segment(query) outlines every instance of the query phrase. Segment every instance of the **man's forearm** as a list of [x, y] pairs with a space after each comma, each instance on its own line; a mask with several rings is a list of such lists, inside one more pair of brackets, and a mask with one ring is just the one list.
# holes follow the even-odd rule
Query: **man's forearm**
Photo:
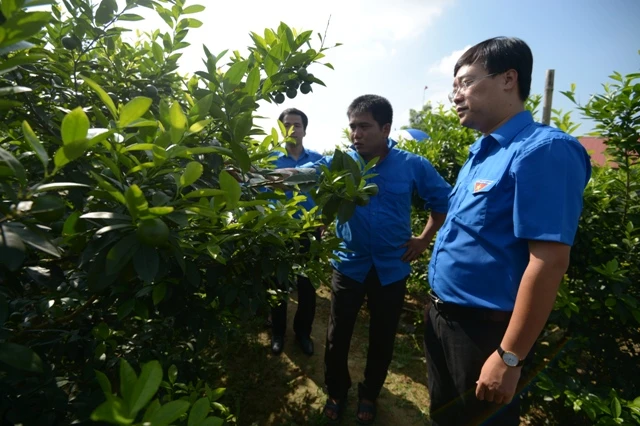
[[514, 310], [509, 325], [501, 343], [503, 349], [514, 353], [522, 359], [527, 356], [544, 327], [553, 308], [561, 280], [568, 267], [568, 254], [569, 248], [566, 246], [558, 252], [543, 251], [538, 253], [532, 252], [529, 263], [522, 278], [516, 299]]
[[437, 232], [443, 224], [446, 218], [446, 213], [440, 213], [432, 211], [427, 222], [424, 229], [419, 238], [427, 241], [431, 241]]

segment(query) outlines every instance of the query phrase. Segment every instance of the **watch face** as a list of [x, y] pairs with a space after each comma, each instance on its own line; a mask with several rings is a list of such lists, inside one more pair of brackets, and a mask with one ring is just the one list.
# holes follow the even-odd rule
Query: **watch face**
[[508, 366], [515, 367], [518, 365], [519, 361], [518, 357], [514, 354], [509, 352], [505, 352], [503, 355], [503, 360]]

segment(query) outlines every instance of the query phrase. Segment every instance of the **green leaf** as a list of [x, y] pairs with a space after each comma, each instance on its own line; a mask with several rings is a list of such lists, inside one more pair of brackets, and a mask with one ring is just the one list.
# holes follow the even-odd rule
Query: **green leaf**
[[23, 65], [30, 64], [46, 58], [48, 56], [41, 54], [33, 54], [25, 55], [17, 55], [11, 58], [4, 60], [0, 65], [0, 75], [1, 75], [14, 69], [18, 66]]
[[151, 215], [158, 216], [168, 215], [174, 211], [174, 207], [169, 206], [166, 206], [162, 207], [151, 207], [149, 208], [149, 212]]
[[97, 94], [100, 99], [105, 105], [110, 112], [114, 120], [118, 119], [116, 106], [110, 96], [94, 81], [87, 77], [81, 76], [85, 83], [91, 87], [93, 91]]
[[613, 397], [612, 401], [611, 402], [611, 408], [610, 406], [612, 416], [615, 418], [620, 418], [622, 411], [622, 409], [620, 401], [617, 397]]
[[[157, 392], [162, 380], [163, 373], [159, 362], [154, 360], [145, 364], [142, 368], [141, 373], [137, 380], [130, 399], [127, 401], [130, 408], [130, 413], [134, 416], [148, 403]], [[167, 424], [172, 422], [178, 418], [176, 417], [170, 420]], [[157, 416], [153, 416], [151, 423], [155, 425], [156, 423], [152, 420]], [[189, 403], [185, 401], [188, 410]], [[156, 414], [156, 415], [162, 411], [164, 407]]]
[[245, 61], [240, 61], [235, 63], [229, 68], [225, 74], [224, 78], [230, 84], [234, 86], [238, 85], [241, 81], [248, 68], [248, 60], [243, 60]]
[[152, 44], [152, 53], [154, 58], [158, 63], [162, 63], [164, 60], [164, 52], [162, 48], [158, 43], [154, 41]]
[[148, 203], [144, 196], [143, 192], [141, 190], [136, 184], [132, 185], [126, 190], [125, 195], [126, 203], [130, 214], [135, 221], [138, 217], [142, 217], [148, 214]]
[[202, 120], [197, 122], [190, 126], [189, 131], [191, 133], [198, 133], [205, 129], [211, 122], [213, 120], [209, 119], [205, 119], [207, 120]]
[[143, 418], [143, 424], [150, 424], [149, 422], [153, 415], [160, 409], [161, 405], [158, 399], [157, 398], [152, 401], [152, 403], [148, 405]]
[[182, 13], [185, 14], [192, 14], [201, 12], [205, 10], [205, 6], [199, 5], [191, 5], [183, 9]]
[[130, 299], [120, 305], [117, 309], [117, 314], [118, 320], [122, 320], [125, 318], [132, 312], [135, 305], [135, 299]]
[[260, 69], [256, 65], [249, 73], [246, 80], [245, 92], [250, 95], [254, 95], [257, 91], [259, 87], [260, 83]]
[[86, 140], [90, 125], [89, 119], [81, 107], [77, 107], [77, 108], [68, 113], [63, 119], [61, 127], [61, 134], [64, 146]]
[[184, 20], [187, 22], [187, 27], [190, 28], [200, 28], [203, 24], [202, 22], [196, 19], [192, 18], [188, 18]]
[[227, 171], [223, 170], [219, 176], [219, 181], [221, 189], [225, 191], [225, 197], [227, 205], [227, 209], [232, 209], [236, 208], [240, 199], [241, 195], [241, 188], [239, 184]]
[[105, 191], [111, 195], [114, 199], [122, 204], [126, 204], [125, 196], [110, 183], [104, 179], [94, 171], [90, 172], [94, 179], [98, 182], [98, 186]]
[[57, 247], [49, 241], [46, 236], [42, 235], [40, 231], [36, 231], [26, 227], [20, 223], [10, 223], [5, 228], [9, 227], [11, 231], [18, 235], [24, 243], [38, 250], [42, 251], [55, 257], [60, 257], [60, 253]]
[[131, 234], [126, 236], [119, 241], [111, 248], [107, 254], [105, 268], [110, 275], [117, 274], [129, 261], [140, 245], [138, 243], [136, 234]]
[[212, 402], [214, 402], [221, 398], [224, 394], [226, 392], [226, 388], [216, 388], [211, 394], [209, 397]]
[[188, 410], [190, 405], [187, 401], [178, 400], [176, 401], [172, 401], [168, 403], [163, 406], [154, 414], [150, 420], [150, 424], [157, 426], [168, 426], [176, 420]]
[[200, 426], [205, 419], [208, 415], [211, 410], [211, 403], [208, 398], [204, 397], [197, 400], [193, 405], [189, 414], [188, 421], [188, 426]]
[[201, 99], [197, 101], [195, 105], [191, 109], [189, 112], [189, 116], [196, 120], [203, 120], [209, 113], [213, 99], [213, 94], [208, 94]]
[[223, 190], [219, 189], [199, 189], [201, 190], [196, 190], [191, 192], [184, 196], [184, 198], [196, 198], [216, 196], [220, 195], [224, 195], [227, 193]]
[[171, 141], [174, 143], [178, 143], [181, 139], [186, 129], [187, 123], [187, 119], [182, 109], [182, 108], [178, 102], [174, 102], [170, 108], [170, 112], [169, 119], [171, 127], [170, 134], [171, 132]]
[[231, 141], [231, 148], [235, 159], [238, 163], [241, 169], [246, 172], [250, 169], [251, 165], [251, 161], [248, 153], [245, 147], [243, 147], [239, 142]]
[[77, 183], [69, 182], [55, 182], [53, 183], [40, 185], [34, 188], [33, 187], [33, 192], [38, 193], [38, 192], [53, 191], [58, 191], [63, 189], [76, 188], [91, 188], [89, 185]]
[[202, 422], [200, 426], [223, 426], [224, 422], [225, 421], [221, 418], [217, 417], [213, 416], [215, 417], [209, 417]]
[[133, 390], [137, 381], [137, 375], [135, 371], [127, 361], [122, 357], [120, 364], [119, 374], [120, 378], [120, 393], [125, 401], [129, 401], [133, 393]]
[[158, 305], [164, 298], [166, 294], [166, 289], [167, 287], [166, 282], [163, 281], [158, 284], [154, 285], [152, 295], [152, 300], [154, 304], [154, 305]]
[[18, 5], [17, 5], [15, 0], [4, 0], [0, 5], [0, 9], [6, 20], [6, 18], [10, 18], [14, 11], [18, 10]]
[[109, 399], [113, 397], [113, 393], [110, 381], [109, 380], [105, 374], [97, 370], [94, 370], [96, 377], [97, 380], [106, 398]]
[[133, 261], [134, 267], [139, 278], [144, 282], [152, 282], [155, 278], [159, 269], [159, 256], [155, 248], [145, 245], [141, 245], [135, 253], [133, 257]]
[[4, 162], [13, 172], [14, 176], [16, 176], [23, 185], [26, 184], [26, 176], [24, 168], [20, 162], [10, 153], [2, 148], [0, 148], [0, 163]]
[[57, 170], [63, 167], [67, 164], [81, 157], [87, 150], [89, 146], [89, 142], [85, 139], [78, 141], [69, 143], [58, 149], [54, 157], [54, 163]]
[[[15, 14], [7, 19], [0, 28], [0, 48], [4, 48], [8, 47], [11, 51], [24, 49], [33, 46], [23, 40], [35, 35], [53, 18], [51, 12], [44, 12], [26, 12]], [[0, 50], [0, 55], [5, 55], [7, 52]], [[20, 43], [25, 43], [28, 47], [23, 47]]]
[[134, 151], [143, 151], [152, 150], [155, 145], [152, 143], [138, 143], [127, 146], [124, 150], [127, 152]]
[[147, 112], [150, 107], [152, 103], [152, 99], [147, 97], [136, 97], [122, 107], [120, 112], [119, 127], [123, 128], [124, 127], [141, 117]]
[[196, 161], [191, 161], [193, 162], [188, 163], [185, 169], [185, 171], [180, 178], [180, 186], [185, 187], [191, 185], [198, 180], [201, 176], [203, 172], [203, 168], [202, 164]]
[[0, 96], [4, 96], [16, 94], [23, 93], [31, 92], [33, 90], [31, 88], [20, 86], [9, 86], [11, 87], [6, 87], [0, 88]]
[[95, 20], [97, 25], [101, 26], [106, 24], [113, 19], [118, 8], [116, 0], [102, 0], [96, 12], [95, 16]]
[[109, 399], [96, 408], [91, 415], [91, 420], [99, 422], [106, 422], [119, 425], [128, 425], [133, 423], [134, 419], [130, 417], [126, 411], [126, 405], [120, 398], [114, 397]]
[[43, 363], [40, 357], [32, 350], [28, 347], [12, 343], [0, 343], [0, 362], [7, 364], [16, 369], [36, 373], [43, 373]]
[[171, 384], [174, 384], [176, 381], [178, 375], [178, 371], [177, 367], [173, 364], [169, 367], [168, 373], [168, 377]]
[[145, 19], [141, 16], [136, 14], [131, 13], [127, 13], [119, 16], [119, 20], [122, 21], [138, 21], [143, 20]]
[[352, 216], [356, 208], [356, 203], [349, 201], [343, 199], [338, 209], [338, 214], [337, 214], [339, 222], [344, 223], [348, 221]]

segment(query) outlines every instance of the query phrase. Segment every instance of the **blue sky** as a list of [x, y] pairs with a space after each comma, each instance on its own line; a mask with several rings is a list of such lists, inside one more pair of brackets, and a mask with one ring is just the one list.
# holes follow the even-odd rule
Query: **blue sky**
[[[387, 97], [394, 107], [394, 129], [408, 124], [409, 110], [420, 108], [425, 84], [429, 88], [424, 94], [425, 101], [448, 103], [446, 93], [451, 89], [453, 64], [466, 48], [485, 39], [500, 35], [520, 37], [531, 46], [534, 56], [532, 93], [543, 93], [546, 69], [555, 69], [554, 108], [573, 109], [573, 105], [558, 92], [576, 83], [579, 102], [585, 103], [591, 94], [601, 91], [601, 85], [614, 70], [624, 73], [640, 71], [640, 0], [555, 0], [524, 1], [488, 0], [325, 0], [321, 2], [298, 2], [247, 0], [240, 2], [218, 2], [199, 0], [208, 9], [194, 17], [205, 23], [201, 28], [191, 30], [187, 40], [193, 45], [185, 51], [180, 70], [189, 74], [202, 69], [202, 43], [215, 53], [227, 48], [243, 50], [251, 41], [248, 35], [250, 31], [262, 32], [265, 27], [275, 28], [281, 20], [294, 28], [324, 33], [327, 19], [332, 15], [327, 38], [328, 45], [341, 42], [343, 46], [327, 51], [327, 60], [335, 66], [335, 72], [318, 64], [309, 69], [329, 87], [315, 87], [312, 94], [289, 99], [279, 106], [267, 104], [258, 112], [267, 118], [258, 123], [269, 131], [282, 108], [298, 107], [308, 114], [310, 121], [305, 145], [321, 151], [330, 150], [341, 141], [342, 131], [347, 125], [346, 108], [355, 97], [369, 92]], [[159, 27], [167, 29], [161, 20], [145, 13], [150, 18], [137, 24], [143, 30]], [[584, 123], [577, 133], [590, 131], [590, 123]]]

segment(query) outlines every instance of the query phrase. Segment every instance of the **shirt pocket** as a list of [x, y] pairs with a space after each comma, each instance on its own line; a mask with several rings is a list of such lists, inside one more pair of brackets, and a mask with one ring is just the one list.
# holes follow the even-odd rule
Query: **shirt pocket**
[[411, 207], [411, 192], [412, 188], [410, 183], [406, 182], [386, 182], [383, 189], [388, 200], [385, 204], [389, 208], [385, 209], [395, 213], [398, 212], [403, 212]]
[[480, 227], [484, 225], [487, 216], [487, 212], [497, 203], [497, 194], [499, 190], [498, 186], [501, 181], [498, 179], [474, 179], [460, 186], [460, 188], [456, 191], [461, 193], [457, 197], [460, 201], [459, 207], [455, 213], [459, 221], [470, 226]]

